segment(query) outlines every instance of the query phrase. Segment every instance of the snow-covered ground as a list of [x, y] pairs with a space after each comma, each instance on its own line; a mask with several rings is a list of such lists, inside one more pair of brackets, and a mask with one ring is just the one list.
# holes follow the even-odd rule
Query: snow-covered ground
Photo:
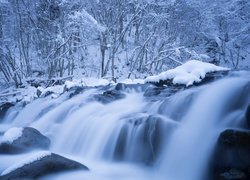
[[[180, 84], [188, 86], [201, 82], [203, 78], [205, 78], [206, 74], [210, 72], [223, 71], [227, 71], [231, 69], [227, 68], [221, 67], [208, 63], [195, 60], [190, 60], [184, 64], [177, 67], [161, 73], [158, 75], [150, 76], [145, 79], [124, 79], [117, 82], [117, 83], [130, 84], [142, 84], [150, 82], [158, 82], [161, 80], [172, 80], [173, 84]], [[49, 87], [43, 87], [41, 86], [37, 88], [28, 85], [24, 88], [22, 88], [15, 90], [14, 89], [4, 95], [1, 96], [5, 98], [5, 101], [11, 102], [24, 101], [28, 103], [41, 96], [42, 97], [48, 93], [52, 94], [52, 98], [56, 98], [62, 94], [63, 94], [65, 90], [75, 87], [94, 87], [111, 85], [115, 85], [116, 83], [110, 80], [97, 78], [81, 78], [77, 79], [73, 78], [72, 80], [67, 80], [64, 84], [60, 85], [56, 85]], [[39, 90], [40, 95], [37, 94]], [[13, 97], [13, 91], [15, 95]]]

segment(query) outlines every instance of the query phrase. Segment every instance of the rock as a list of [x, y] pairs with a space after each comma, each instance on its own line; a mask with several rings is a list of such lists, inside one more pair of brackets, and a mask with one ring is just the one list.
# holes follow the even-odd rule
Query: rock
[[218, 71], [214, 72], [211, 72], [206, 74], [204, 79], [201, 79], [203, 80], [199, 83], [194, 83], [195, 86], [200, 85], [206, 84], [222, 78], [228, 75], [230, 71]]
[[250, 103], [247, 108], [246, 113], [245, 115], [248, 128], [250, 128]]
[[37, 89], [37, 93], [36, 91], [37, 97], [40, 97], [42, 95], [42, 91], [38, 88]]
[[50, 139], [43, 135], [37, 130], [33, 128], [29, 127], [25, 127], [24, 129], [23, 127], [22, 135], [18, 138], [12, 142], [2, 142], [0, 145], [0, 153], [5, 153], [9, 154], [16, 153], [20, 153], [26, 151], [28, 151], [34, 149], [48, 149], [50, 145]]
[[149, 84], [130, 84], [118, 83], [115, 87], [114, 89], [118, 91], [133, 90], [138, 91], [142, 91], [146, 90], [147, 87], [151, 85]]
[[115, 90], [119, 91], [124, 90], [127, 88], [127, 85], [122, 83], [118, 83], [115, 87]]
[[236, 169], [231, 169], [228, 171], [220, 174], [219, 180], [247, 180], [247, 178], [244, 172], [241, 171]]
[[163, 98], [168, 97], [178, 92], [179, 91], [184, 90], [184, 87], [180, 86], [174, 86], [168, 87], [164, 86], [160, 87], [156, 86], [149, 86], [145, 91], [144, 96], [147, 97], [156, 97], [156, 95], [158, 99], [162, 99]]
[[[215, 72], [211, 72], [206, 74], [205, 78], [203, 78], [201, 82], [197, 83], [192, 84], [194, 85], [194, 86], [206, 84], [208, 83], [216, 80], [226, 76], [226, 74], [227, 76], [229, 71], [219, 71]], [[186, 87], [185, 85], [177, 84], [173, 84], [172, 79], [168, 79], [164, 80], [160, 80], [159, 82], [147, 82], [153, 84], [158, 87], [169, 86], [183, 87], [187, 88]]]
[[230, 129], [229, 129], [222, 132], [219, 137], [219, 142], [222, 146], [232, 148], [250, 148], [250, 131], [241, 131]]
[[[249, 179], [250, 177], [250, 131], [242, 131], [230, 129], [227, 129], [220, 134], [216, 147], [211, 165], [212, 174], [217, 178], [213, 178], [216, 179], [234, 179], [230, 177], [240, 177], [237, 179]], [[233, 170], [231, 169], [236, 169], [237, 171]]]
[[64, 171], [77, 170], [87, 170], [89, 169], [85, 166], [75, 161], [66, 158], [56, 154], [52, 153], [52, 154], [41, 158], [32, 162], [28, 164], [24, 164], [23, 166], [16, 169], [0, 177], [1, 180], [28, 179], [34, 179], [50, 174]]
[[110, 90], [103, 92], [103, 94], [95, 95], [94, 97], [96, 100], [101, 102], [105, 104], [112, 102], [116, 100], [117, 100], [121, 99], [125, 97], [125, 94], [122, 93], [116, 90]]
[[76, 86], [74, 87], [73, 87], [67, 90], [67, 91], [71, 91], [70, 92], [69, 98], [71, 98], [83, 92], [86, 88], [87, 87]]
[[152, 87], [147, 88], [145, 92], [144, 91], [144, 96], [147, 97], [157, 96], [162, 93], [163, 90], [167, 88], [163, 87], [158, 87], [152, 86], [154, 87], [150, 86]]
[[6, 103], [2, 103], [0, 106], [0, 119], [4, 117], [6, 113], [9, 109], [11, 107], [15, 105], [9, 102], [4, 102]]

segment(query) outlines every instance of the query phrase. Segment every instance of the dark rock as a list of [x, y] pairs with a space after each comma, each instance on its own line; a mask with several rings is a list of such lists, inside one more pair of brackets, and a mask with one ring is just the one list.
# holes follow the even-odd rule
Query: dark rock
[[169, 86], [174, 86], [173, 82], [171, 81], [173, 80], [167, 79], [165, 80], [161, 80], [158, 82], [151, 82], [149, 83], [153, 84], [158, 87]]
[[228, 75], [230, 71], [216, 71], [218, 72], [213, 72], [207, 73], [200, 83], [194, 83], [195, 86], [206, 84], [222, 78]]
[[153, 97], [157, 96], [159, 98], [163, 98], [168, 97], [178, 92], [179, 91], [184, 90], [185, 88], [181, 86], [173, 86], [169, 87], [163, 86], [157, 87], [159, 86], [149, 86], [145, 91], [144, 96], [147, 97]]
[[75, 161], [66, 158], [56, 154], [52, 153], [52, 154], [41, 158], [41, 159], [34, 161], [19, 168], [5, 175], [1, 176], [0, 177], [1, 180], [6, 180], [31, 179], [38, 178], [46, 175], [64, 171], [77, 170], [87, 170], [89, 169], [85, 166]]
[[50, 139], [43, 135], [37, 130], [33, 128], [29, 127], [24, 127], [26, 128], [23, 128], [22, 136], [15, 140], [11, 143], [7, 142], [2, 142], [0, 145], [0, 153], [5, 153], [9, 154], [16, 153], [20, 153], [26, 151], [28, 151], [34, 149], [48, 149], [50, 145]]
[[70, 91], [69, 99], [70, 98], [71, 98], [83, 92], [86, 88], [87, 87], [85, 87], [77, 86], [73, 87], [66, 91]]
[[9, 102], [5, 102], [5, 103], [0, 104], [0, 118], [3, 118], [4, 117], [6, 113], [9, 109], [10, 108], [15, 105]]
[[115, 87], [115, 90], [119, 91], [124, 90], [127, 88], [127, 85], [122, 83], [118, 83]]
[[246, 118], [246, 120], [248, 128], [250, 128], [250, 105], [248, 105], [245, 116]]
[[101, 102], [105, 104], [108, 103], [113, 102], [113, 101], [121, 99], [125, 97], [125, 94], [122, 93], [116, 90], [110, 90], [103, 92], [103, 94], [95, 95], [94, 97], [96, 100]]
[[143, 91], [147, 89], [148, 86], [149, 88], [150, 84], [128, 84], [118, 83], [115, 87], [114, 89], [118, 91], [132, 91], [130, 90], [139, 91]]
[[[231, 177], [240, 177], [237, 179], [250, 179], [250, 131], [242, 131], [229, 129], [222, 132], [219, 137], [213, 157], [211, 165], [211, 170], [213, 175], [213, 179], [234, 179]], [[231, 169], [236, 169], [237, 171], [233, 170]]]
[[222, 146], [226, 147], [235, 148], [233, 147], [240, 148], [250, 148], [250, 131], [241, 131], [230, 129], [228, 129], [221, 133], [219, 137], [219, 142]]
[[38, 88], [36, 93], [38, 98], [39, 97], [42, 95], [42, 91]]
[[46, 97], [54, 93], [55, 92], [49, 91], [47, 91], [44, 93], [38, 88], [36, 93], [38, 97]]
[[163, 90], [167, 88], [163, 87], [156, 87], [155, 86], [147, 88], [144, 94], [144, 96], [148, 97], [155, 96], [156, 96], [162, 93]]
[[220, 174], [219, 180], [247, 180], [247, 177], [245, 173], [239, 170], [235, 169], [231, 169], [228, 171]]

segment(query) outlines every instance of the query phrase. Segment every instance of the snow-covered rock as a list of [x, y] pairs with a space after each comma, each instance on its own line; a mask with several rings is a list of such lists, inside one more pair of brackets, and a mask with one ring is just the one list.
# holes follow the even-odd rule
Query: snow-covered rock
[[25, 165], [31, 164], [32, 162], [41, 160], [43, 158], [47, 156], [50, 156], [52, 153], [49, 151], [42, 151], [38, 152], [30, 157], [28, 157], [21, 162], [18, 162], [18, 163], [11, 166], [5, 170], [1, 173], [1, 176], [3, 176], [12, 172], [19, 168], [23, 167]]
[[62, 171], [77, 170], [87, 170], [89, 169], [85, 166], [75, 161], [66, 158], [48, 151], [41, 151], [31, 155], [30, 157], [28, 156], [25, 160], [11, 166], [2, 172], [1, 176], [0, 177], [1, 180], [18, 179], [36, 179], [48, 174], [55, 173]]
[[14, 153], [18, 153], [35, 149], [48, 149], [50, 145], [50, 139], [43, 135], [37, 130], [33, 128], [29, 127], [20, 128], [14, 127], [5, 132], [1, 143], [0, 144], [0, 153], [6, 153], [4, 154]]
[[39, 92], [39, 96], [42, 97], [46, 96], [50, 94], [55, 94], [59, 95], [63, 93], [64, 91], [64, 85], [54, 85], [56, 86], [46, 87], [48, 88], [38, 87], [37, 89]]
[[207, 73], [221, 71], [226, 71], [231, 70], [228, 68], [220, 67], [213, 64], [203, 62], [196, 60], [190, 60], [184, 64], [173, 69], [160, 73], [159, 75], [153, 76], [146, 78], [145, 82], [158, 82], [167, 80], [171, 80], [173, 84], [179, 84], [187, 86], [190, 86], [194, 84], [194, 83], [198, 83], [202, 81], [205, 77]]
[[15, 127], [11, 128], [7, 131], [4, 133], [2, 140], [2, 142], [8, 143], [10, 144], [14, 142], [12, 141], [14, 141], [21, 137], [23, 133], [23, 128], [22, 128]]

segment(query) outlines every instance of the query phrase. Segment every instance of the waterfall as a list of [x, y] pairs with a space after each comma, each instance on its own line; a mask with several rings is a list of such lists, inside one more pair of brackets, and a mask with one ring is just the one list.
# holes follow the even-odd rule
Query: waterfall
[[248, 81], [237, 78], [231, 78], [218, 81], [207, 87], [200, 92], [190, 107], [186, 114], [183, 115], [180, 126], [175, 130], [170, 139], [166, 144], [166, 148], [162, 155], [160, 164], [162, 173], [171, 179], [178, 180], [195, 180], [204, 179], [203, 174], [215, 143], [221, 130], [227, 126], [227, 123], [223, 123], [225, 116], [231, 112], [227, 110], [232, 106], [234, 102], [240, 99], [241, 93], [247, 82]]
[[41, 98], [37, 99], [25, 106], [19, 103], [7, 113], [0, 127], [30, 126], [37, 129], [49, 137], [52, 140], [51, 151], [70, 157], [86, 164], [92, 170], [87, 174], [75, 173], [74, 177], [85, 177], [93, 179], [116, 179], [122, 176], [126, 179], [136, 178], [137, 179], [151, 179], [153, 178], [171, 180], [198, 180], [203, 179], [206, 174], [208, 163], [220, 132], [226, 128], [235, 127], [240, 127], [241, 116], [249, 102], [249, 91], [246, 91], [246, 86], [249, 86], [249, 80], [245, 77], [240, 76], [238, 77], [229, 77], [203, 86], [190, 88], [186, 90], [182, 90], [168, 97], [163, 97], [153, 100], [144, 96], [144, 90], [123, 92], [125, 97], [106, 104], [101, 103], [93, 97], [97, 94], [101, 94], [104, 90], [89, 89], [69, 99], [69, 94], [65, 94], [53, 99], [49, 96], [45, 98]]

